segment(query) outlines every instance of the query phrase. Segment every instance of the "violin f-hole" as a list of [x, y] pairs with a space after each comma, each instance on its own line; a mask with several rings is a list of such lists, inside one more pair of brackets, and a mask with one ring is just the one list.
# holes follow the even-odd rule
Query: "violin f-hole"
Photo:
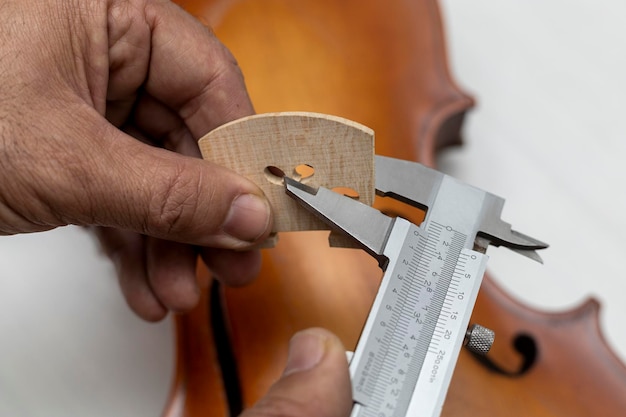
[[520, 377], [526, 374], [535, 365], [538, 354], [538, 349], [537, 344], [534, 338], [527, 334], [519, 334], [514, 339], [512, 344], [516, 352], [520, 354], [522, 358], [522, 362], [517, 370], [509, 370], [495, 362], [489, 355], [482, 355], [477, 353], [471, 352], [475, 359], [492, 372], [509, 377]]

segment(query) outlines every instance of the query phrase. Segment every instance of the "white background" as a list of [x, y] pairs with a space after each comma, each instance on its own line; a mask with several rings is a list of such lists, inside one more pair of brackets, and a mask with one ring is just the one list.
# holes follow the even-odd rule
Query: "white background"
[[[603, 302], [601, 320], [608, 342], [626, 359], [626, 301], [626, 280], [623, 268], [626, 202], [622, 188], [626, 178], [626, 129], [623, 116], [626, 87], [626, 3], [621, 1], [509, 0], [443, 0], [443, 7], [452, 71], [461, 86], [475, 97], [478, 103], [465, 124], [466, 146], [441, 158], [442, 169], [508, 199], [503, 217], [517, 229], [552, 244], [543, 254], [545, 265], [541, 266], [502, 249], [490, 249], [490, 270], [508, 291], [532, 306], [558, 311], [569, 308], [592, 296]], [[63, 416], [159, 416], [171, 381], [173, 348], [171, 323], [147, 324], [132, 316], [121, 299], [110, 263], [100, 255], [90, 235], [75, 227], [40, 234], [0, 238], [0, 417]]]
[[601, 321], [605, 336], [622, 359], [626, 359], [626, 272], [622, 266], [626, 251], [626, 194], [626, 128], [624, 115], [626, 87], [626, 3], [618, 1], [547, 1], [529, 0], [483, 1], [444, 0], [443, 4], [452, 70], [460, 85], [475, 96], [478, 103], [465, 124], [466, 146], [445, 156], [442, 167], [469, 182], [508, 199], [502, 216], [518, 230], [551, 244], [542, 254], [544, 266], [529, 262], [505, 249], [491, 249], [489, 268], [510, 293], [530, 305], [558, 311], [578, 305], [591, 296], [602, 302]]

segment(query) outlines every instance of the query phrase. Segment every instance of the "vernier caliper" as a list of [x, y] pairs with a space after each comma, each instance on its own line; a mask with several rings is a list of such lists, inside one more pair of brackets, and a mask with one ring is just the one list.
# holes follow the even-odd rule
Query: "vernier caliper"
[[371, 207], [322, 187], [314, 189], [285, 176], [286, 192], [331, 227], [355, 239], [361, 247], [377, 259], [384, 274], [378, 291], [350, 364], [354, 403], [352, 417], [422, 417], [439, 416], [461, 347], [468, 343], [478, 350], [487, 351], [493, 341], [493, 334], [485, 328], [468, 328], [470, 316], [475, 303], [488, 258], [484, 253], [488, 245], [504, 246], [532, 259], [542, 262], [535, 250], [546, 248], [546, 244], [515, 231], [499, 218], [505, 201], [501, 198], [419, 164], [376, 155], [376, 193], [426, 210], [426, 218], [419, 226], [401, 218], [392, 218]]

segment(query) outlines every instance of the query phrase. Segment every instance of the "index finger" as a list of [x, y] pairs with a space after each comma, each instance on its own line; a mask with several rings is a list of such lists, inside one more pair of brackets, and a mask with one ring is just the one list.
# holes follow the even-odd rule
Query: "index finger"
[[234, 57], [209, 29], [181, 8], [169, 1], [157, 1], [150, 2], [146, 9], [146, 19], [151, 28], [151, 50], [150, 65], [145, 86], [147, 93], [174, 110], [183, 120], [196, 139], [222, 124], [254, 113], [253, 107], [248, 95], [241, 71]]

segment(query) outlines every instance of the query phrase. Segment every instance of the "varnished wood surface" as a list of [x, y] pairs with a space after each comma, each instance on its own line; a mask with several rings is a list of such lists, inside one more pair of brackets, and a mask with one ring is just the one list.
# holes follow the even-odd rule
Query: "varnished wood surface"
[[[351, 1], [335, 2], [331, 0], [295, 2], [276, 0], [258, 2], [250, 0], [236, 1], [229, 0], [213, 1], [180, 0], [179, 3], [214, 27], [218, 36], [226, 41], [245, 73], [246, 81], [257, 112], [292, 111], [311, 111], [337, 115], [363, 124], [374, 130], [379, 141], [377, 154], [390, 155], [400, 149], [409, 154], [422, 155], [425, 163], [432, 164], [431, 153], [422, 151], [432, 149], [437, 139], [433, 133], [439, 130], [443, 119], [455, 110], [460, 112], [472, 103], [459, 101], [460, 94], [449, 78], [445, 67], [423, 68], [416, 73], [422, 62], [445, 62], [445, 47], [442, 29], [426, 23], [417, 27], [412, 16], [419, 15], [440, 17], [436, 2], [360, 2], [356, 8]], [[382, 41], [391, 37], [403, 38], [407, 41], [390, 46]], [[415, 51], [431, 51], [427, 59], [416, 55]], [[380, 79], [379, 74], [385, 73], [393, 67], [393, 76]], [[425, 84], [422, 71], [431, 73], [432, 78]], [[452, 125], [448, 137], [454, 138]], [[429, 105], [433, 102], [439, 103], [434, 108]], [[371, 102], [377, 102], [376, 108], [372, 108]], [[307, 48], [295, 47], [307, 44]], [[418, 142], [417, 138], [429, 138]]]
[[[473, 415], [484, 415], [522, 417], [545, 417], [560, 416], [576, 417], [603, 416], [620, 417], [626, 409], [626, 367], [613, 352], [608, 349], [598, 323], [598, 303], [590, 300], [574, 309], [548, 315], [544, 312], [529, 309], [507, 295], [492, 280], [486, 280], [481, 288], [472, 320], [497, 331], [496, 341], [489, 354], [489, 360], [504, 372], [515, 373], [522, 368], [523, 358], [532, 350], [535, 354], [534, 363], [526, 370], [515, 376], [505, 375], [501, 372], [489, 371], [466, 350], [462, 351], [442, 414], [443, 417], [455, 417], [467, 415], [467, 411], [471, 409]], [[530, 345], [517, 351], [513, 347], [517, 339], [527, 337]]]

